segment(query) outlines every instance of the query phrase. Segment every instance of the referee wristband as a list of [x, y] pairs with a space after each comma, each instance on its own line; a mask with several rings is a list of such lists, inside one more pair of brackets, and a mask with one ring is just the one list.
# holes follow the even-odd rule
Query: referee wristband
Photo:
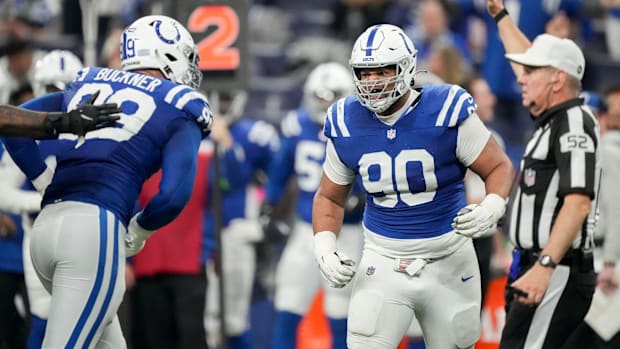
[[510, 14], [508, 12], [504, 7], [502, 10], [493, 17], [494, 21], [497, 23], [506, 16]]

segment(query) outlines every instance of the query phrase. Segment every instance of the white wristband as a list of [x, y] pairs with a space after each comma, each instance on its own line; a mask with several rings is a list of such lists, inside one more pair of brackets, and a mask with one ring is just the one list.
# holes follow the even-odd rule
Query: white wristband
[[492, 213], [494, 221], [498, 221], [504, 215], [506, 208], [506, 200], [497, 194], [493, 193], [489, 193], [483, 200], [479, 205], [488, 209]]
[[136, 237], [142, 240], [146, 240], [152, 234], [156, 231], [144, 229], [145, 228], [141, 227], [137, 221], [137, 217], [141, 214], [139, 213], [135, 215], [134, 216], [129, 223], [129, 227], [128, 229], [136, 234]]
[[337, 237], [335, 233], [330, 231], [321, 231], [314, 234], [314, 248], [315, 258], [319, 261], [322, 256], [332, 253], [336, 251], [336, 243]]
[[33, 185], [37, 191], [43, 193], [47, 187], [52, 181], [54, 174], [54, 172], [49, 166], [45, 168], [45, 169], [38, 177], [32, 180]]

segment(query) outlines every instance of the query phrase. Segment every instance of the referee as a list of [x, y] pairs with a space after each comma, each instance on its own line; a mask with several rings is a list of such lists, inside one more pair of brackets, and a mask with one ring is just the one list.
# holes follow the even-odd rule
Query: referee
[[560, 348], [568, 336], [582, 321], [590, 306], [595, 285], [595, 276], [592, 259], [592, 226], [585, 223], [593, 222], [596, 204], [595, 195], [600, 175], [597, 150], [599, 139], [599, 127], [592, 113], [578, 97], [585, 66], [585, 56], [573, 41], [546, 34], [540, 35], [531, 43], [510, 18], [501, 0], [487, 0], [488, 11], [497, 23], [501, 39], [522, 90], [522, 102], [529, 110], [535, 121], [535, 131], [528, 143], [521, 164], [521, 172], [511, 198], [511, 209], [507, 215], [509, 236], [516, 247], [506, 294], [506, 323], [502, 333], [500, 348]]

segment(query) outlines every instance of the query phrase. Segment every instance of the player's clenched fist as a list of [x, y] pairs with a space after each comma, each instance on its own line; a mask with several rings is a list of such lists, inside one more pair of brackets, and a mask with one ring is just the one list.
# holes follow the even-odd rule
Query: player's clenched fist
[[354, 276], [356, 271], [355, 262], [341, 252], [336, 252], [336, 237], [335, 233], [328, 231], [324, 231], [314, 234], [314, 253], [320, 269], [323, 276], [327, 281], [330, 287], [339, 288], [346, 286]]
[[502, 0], [487, 0], [487, 9], [490, 15], [493, 17], [499, 13], [503, 8], [504, 10], [504, 1]]
[[93, 104], [99, 94], [99, 90], [90, 96], [90, 98], [73, 110], [66, 112], [52, 112], [48, 113], [45, 121], [45, 129], [50, 136], [56, 136], [61, 133], [72, 133], [81, 136], [90, 131], [106, 127], [111, 127], [116, 126], [116, 122], [120, 117], [118, 114], [122, 112], [116, 103], [110, 103], [98, 105]]
[[142, 250], [145, 245], [146, 239], [155, 231], [147, 230], [141, 227], [137, 221], [138, 214], [136, 214], [131, 220], [127, 229], [127, 233], [125, 237], [126, 256], [129, 257], [133, 256]]
[[504, 214], [506, 203], [505, 199], [496, 194], [488, 194], [480, 204], [474, 204], [468, 205], [459, 211], [453, 222], [452, 226], [457, 234], [472, 238], [476, 238], [487, 235], [493, 232], [498, 222]]

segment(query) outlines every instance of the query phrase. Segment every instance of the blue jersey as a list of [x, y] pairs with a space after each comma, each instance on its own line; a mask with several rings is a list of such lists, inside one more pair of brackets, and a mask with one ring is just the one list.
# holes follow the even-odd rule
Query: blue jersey
[[[222, 192], [222, 201], [223, 224], [225, 228], [235, 218], [246, 218], [247, 214], [246, 209], [248, 201], [248, 189], [257, 171], [261, 170], [266, 172], [269, 165], [278, 147], [278, 136], [274, 127], [262, 121], [256, 121], [248, 119], [243, 119], [230, 126], [230, 132], [234, 141], [233, 146], [220, 157], [220, 169]], [[210, 167], [209, 183], [215, 183], [213, 166]]]
[[[309, 113], [302, 108], [288, 114], [282, 122], [281, 129], [282, 134], [280, 150], [276, 156], [268, 173], [268, 181], [266, 187], [266, 201], [272, 204], [277, 203], [282, 197], [289, 179], [294, 176], [297, 182], [296, 212], [299, 218], [308, 223], [312, 223], [312, 208], [314, 196], [319, 186], [322, 175], [322, 165], [325, 160], [325, 147], [327, 139], [323, 134], [322, 126], [313, 121]], [[357, 212], [345, 216], [344, 222], [353, 224], [361, 221], [361, 215]], [[359, 187], [354, 186], [352, 192], [359, 191]]]
[[348, 97], [340, 100], [328, 110], [324, 133], [332, 140], [339, 160], [361, 178], [362, 185], [366, 193], [366, 208], [364, 214], [364, 225], [374, 233], [392, 238], [409, 239], [434, 237], [452, 231], [451, 224], [458, 211], [466, 205], [463, 180], [466, 169], [456, 156], [458, 127], [476, 108], [473, 98], [463, 89], [455, 85], [424, 85], [416, 104], [408, 109], [394, 125], [390, 126], [383, 123], [354, 97]]
[[313, 121], [309, 113], [302, 108], [288, 114], [283, 120], [281, 126], [281, 147], [274, 160], [268, 172], [268, 181], [266, 187], [266, 201], [274, 205], [282, 198], [289, 179], [295, 175], [297, 185], [296, 212], [300, 219], [310, 223], [312, 219], [312, 207], [314, 195], [319, 185], [322, 174], [322, 165], [325, 159], [325, 145], [326, 139], [322, 134], [322, 129], [320, 125]]
[[[143, 182], [160, 168], [164, 171], [160, 191], [145, 208], [138, 221], [144, 229], [155, 230], [170, 222], [180, 211], [190, 196], [195, 173], [196, 155], [201, 135], [196, 119], [210, 112], [206, 99], [192, 88], [163, 79], [139, 73], [92, 67], [83, 69], [75, 80], [69, 84], [64, 92], [51, 97], [43, 97], [47, 111], [70, 110], [82, 103], [97, 90], [101, 93], [95, 103], [117, 103], [123, 111], [118, 127], [102, 129], [90, 132], [73, 147], [57, 154], [57, 167], [51, 184], [47, 187], [42, 205], [68, 200], [92, 203], [103, 207], [113, 212], [127, 225]], [[37, 176], [37, 167], [27, 163], [30, 170], [22, 166], [29, 161], [22, 156], [13, 157], [31, 180]], [[75, 140], [75, 136], [61, 135], [60, 139], [67, 138]], [[7, 139], [7, 148], [11, 149], [11, 140]]]
[[[222, 195], [221, 211], [223, 216], [223, 227], [227, 227], [232, 219], [248, 218], [248, 188], [251, 184], [257, 171], [266, 171], [279, 145], [277, 132], [274, 127], [262, 121], [255, 121], [248, 119], [241, 119], [230, 126], [229, 130], [234, 142], [232, 148], [226, 151], [219, 159]], [[209, 193], [208, 199], [209, 203], [206, 207], [203, 246], [203, 260], [207, 261], [210, 257], [212, 251], [216, 248], [214, 239], [215, 237], [212, 195]], [[211, 192], [215, 184], [214, 165], [209, 166], [208, 188]]]

